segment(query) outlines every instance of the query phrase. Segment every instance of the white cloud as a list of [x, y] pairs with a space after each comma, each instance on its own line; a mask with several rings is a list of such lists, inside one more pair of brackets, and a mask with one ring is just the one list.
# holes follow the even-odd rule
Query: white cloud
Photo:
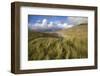
[[48, 24], [48, 28], [53, 27], [53, 22], [52, 21]]
[[41, 26], [43, 27], [47, 27], [47, 19], [43, 19], [42, 22]]
[[31, 28], [34, 30], [38, 30], [36, 31], [41, 30], [49, 30], [47, 29], [55, 30], [60, 29], [69, 28], [73, 26], [74, 25], [69, 25], [66, 23], [57, 22], [59, 23], [56, 22], [56, 23], [52, 21], [48, 23], [48, 20], [47, 19], [43, 19], [40, 23], [40, 20], [39, 20], [34, 24], [33, 24]]
[[68, 24], [67, 23], [65, 23], [61, 25], [63, 26], [61, 27], [67, 28]]
[[40, 24], [40, 20], [39, 20], [34, 24], [32, 25], [32, 29], [43, 29], [47, 28], [48, 24], [47, 23], [47, 19], [43, 19], [41, 23]]
[[67, 20], [69, 24], [77, 25], [78, 24], [83, 23], [87, 23], [88, 22], [88, 18], [86, 17], [68, 17]]
[[62, 28], [62, 29], [66, 28], [65, 29], [70, 28], [75, 25], [69, 25], [66, 23], [62, 23], [64, 24], [59, 23], [57, 26]]

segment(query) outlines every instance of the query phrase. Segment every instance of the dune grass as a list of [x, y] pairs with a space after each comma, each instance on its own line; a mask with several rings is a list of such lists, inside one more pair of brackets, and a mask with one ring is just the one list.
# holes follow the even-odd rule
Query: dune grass
[[76, 59], [87, 58], [88, 56], [88, 52], [87, 48], [88, 50], [87, 43], [88, 45], [87, 40], [87, 26], [77, 26], [79, 27], [75, 27], [67, 30], [58, 31], [65, 34], [63, 35], [66, 35], [66, 37], [55, 37], [49, 36], [49, 34], [34, 32], [33, 31], [29, 32], [28, 47], [28, 60], [47, 60], [62, 59]]

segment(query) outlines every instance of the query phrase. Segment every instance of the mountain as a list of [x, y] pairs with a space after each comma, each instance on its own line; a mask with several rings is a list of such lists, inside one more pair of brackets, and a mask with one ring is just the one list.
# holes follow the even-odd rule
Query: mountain
[[87, 24], [81, 24], [79, 25], [73, 26], [72, 28], [60, 30], [55, 33], [57, 33], [63, 35], [61, 36], [74, 37], [87, 37], [87, 35], [88, 29]]

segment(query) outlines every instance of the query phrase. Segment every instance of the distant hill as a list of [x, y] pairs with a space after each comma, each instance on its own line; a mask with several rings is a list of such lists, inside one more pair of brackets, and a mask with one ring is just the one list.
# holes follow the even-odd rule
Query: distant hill
[[72, 27], [72, 28], [60, 30], [56, 32], [56, 33], [60, 34], [65, 35], [68, 37], [68, 36], [73, 37], [71, 36], [80, 37], [87, 37], [88, 28], [87, 24], [84, 23], [84, 24], [77, 25]]

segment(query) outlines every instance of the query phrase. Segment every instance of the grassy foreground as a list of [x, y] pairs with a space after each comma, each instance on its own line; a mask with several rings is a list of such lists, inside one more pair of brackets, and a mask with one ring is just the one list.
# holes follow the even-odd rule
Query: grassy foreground
[[87, 44], [88, 46], [87, 39], [87, 25], [85, 24], [81, 24], [83, 25], [79, 25], [71, 28], [58, 31], [56, 32], [62, 34], [61, 38], [60, 36], [55, 36], [49, 33], [43, 33], [31, 31], [28, 32], [28, 60], [46, 60], [61, 59], [76, 59], [87, 58], [88, 56], [88, 49]]

